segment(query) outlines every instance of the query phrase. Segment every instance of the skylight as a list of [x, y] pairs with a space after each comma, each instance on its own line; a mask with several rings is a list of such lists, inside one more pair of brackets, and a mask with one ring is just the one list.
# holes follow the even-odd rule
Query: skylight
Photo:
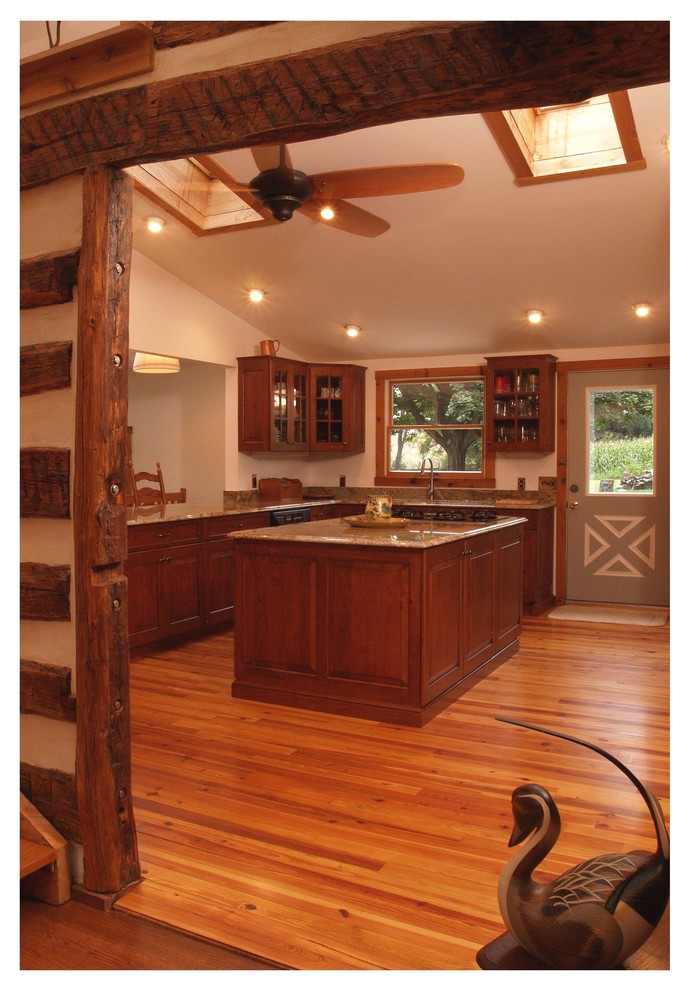
[[512, 168], [518, 185], [645, 167], [627, 92], [599, 96], [573, 104], [537, 107], [484, 114], [484, 118]]

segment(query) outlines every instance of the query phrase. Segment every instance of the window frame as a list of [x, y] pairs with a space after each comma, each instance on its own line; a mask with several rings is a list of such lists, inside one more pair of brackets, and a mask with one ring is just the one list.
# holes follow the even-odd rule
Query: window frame
[[[391, 410], [389, 397], [392, 382], [410, 379], [425, 381], [447, 380], [455, 378], [482, 378], [486, 384], [485, 368], [481, 366], [468, 366], [464, 367], [380, 370], [375, 372], [376, 402], [376, 485], [394, 487], [427, 487], [428, 477], [419, 475], [418, 471], [389, 473], [388, 468], [388, 458]], [[439, 472], [436, 479], [439, 486], [449, 488], [478, 488], [495, 487], [495, 452], [487, 446], [487, 408], [485, 383], [484, 400], [484, 420], [482, 426], [482, 471], [469, 473], [453, 472]]]

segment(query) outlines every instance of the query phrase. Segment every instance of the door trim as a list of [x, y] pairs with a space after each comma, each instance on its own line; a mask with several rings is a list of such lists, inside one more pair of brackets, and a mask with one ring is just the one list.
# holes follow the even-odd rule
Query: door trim
[[567, 581], [567, 474], [568, 426], [567, 417], [569, 374], [576, 372], [628, 370], [642, 369], [666, 370], [670, 368], [670, 355], [660, 357], [640, 358], [625, 358], [604, 360], [560, 362], [556, 365], [556, 441], [557, 467], [555, 553], [555, 595], [557, 605], [566, 602]]

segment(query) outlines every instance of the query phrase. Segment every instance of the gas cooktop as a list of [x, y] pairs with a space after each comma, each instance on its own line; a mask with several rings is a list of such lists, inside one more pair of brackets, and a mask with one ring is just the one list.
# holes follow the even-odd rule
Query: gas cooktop
[[486, 521], [498, 518], [498, 514], [492, 506], [484, 507], [443, 509], [440, 505], [436, 507], [426, 506], [418, 508], [406, 508], [393, 512], [396, 517], [410, 519], [432, 519], [438, 521], [458, 522], [463, 521]]

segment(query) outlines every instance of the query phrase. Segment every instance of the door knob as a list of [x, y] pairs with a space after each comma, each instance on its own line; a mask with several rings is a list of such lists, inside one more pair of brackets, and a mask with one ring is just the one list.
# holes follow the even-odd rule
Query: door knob
[[575, 500], [574, 500], [570, 502], [570, 508], [573, 509], [577, 508], [579, 504], [579, 502]]

